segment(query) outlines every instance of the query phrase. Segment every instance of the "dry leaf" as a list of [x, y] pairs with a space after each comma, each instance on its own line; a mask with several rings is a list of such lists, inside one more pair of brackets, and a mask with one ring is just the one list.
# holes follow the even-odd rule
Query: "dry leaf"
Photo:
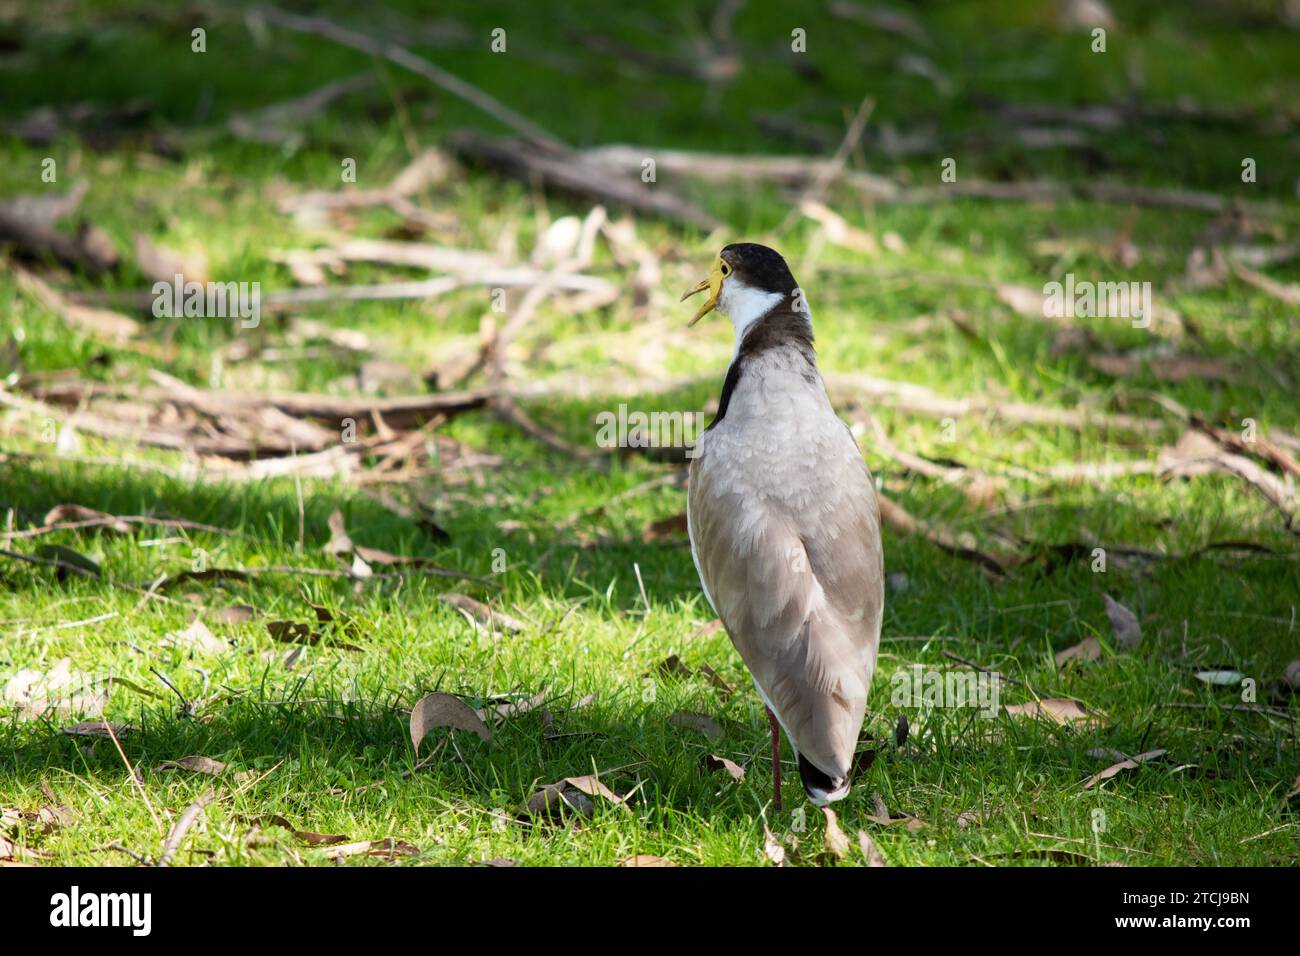
[[724, 735], [724, 731], [720, 724], [712, 718], [706, 715], [694, 712], [679, 711], [670, 716], [668, 722], [672, 726], [692, 730], [702, 734], [711, 740], [720, 740]]
[[101, 721], [86, 721], [75, 724], [62, 730], [67, 735], [77, 737], [110, 737], [110, 727], [113, 736], [121, 737], [138, 730], [136, 726], [127, 724], [115, 723], [108, 723]]
[[270, 636], [278, 642], [306, 646], [322, 646], [360, 653], [361, 647], [348, 642], [332, 639], [327, 643], [322, 640], [322, 633], [313, 630], [307, 623], [284, 620], [267, 622], [266, 627]]
[[420, 699], [412, 710], [409, 724], [411, 739], [417, 754], [422, 741], [433, 728], [448, 727], [465, 730], [475, 733], [484, 741], [491, 741], [491, 731], [474, 710], [457, 697], [448, 693], [433, 692]]
[[859, 829], [857, 835], [858, 845], [868, 867], [883, 867], [887, 865], [882, 855], [866, 831]]
[[765, 824], [764, 829], [764, 853], [768, 860], [775, 866], [780, 867], [784, 866], [785, 860], [785, 847]]
[[567, 787], [562, 783], [547, 785], [529, 797], [526, 803], [526, 807], [530, 814], [537, 816], [556, 816], [566, 807], [576, 811], [584, 816], [589, 817], [594, 814], [595, 806], [593, 801], [585, 794]]
[[905, 828], [914, 831], [924, 828], [928, 825], [918, 818], [905, 813], [897, 817], [892, 817], [882, 797], [878, 791], [871, 794], [875, 812], [866, 816], [867, 820], [882, 826], [891, 826], [901, 823], [905, 824]]
[[1130, 650], [1134, 649], [1140, 645], [1142, 638], [1141, 627], [1135, 614], [1122, 604], [1114, 600], [1107, 594], [1102, 594], [1103, 599], [1114, 637], [1118, 646], [1123, 649]]
[[216, 609], [211, 615], [211, 619], [216, 622], [226, 624], [235, 624], [247, 622], [255, 616], [256, 611], [253, 607], [246, 605], [232, 605]]
[[824, 840], [826, 850], [836, 858], [842, 860], [847, 856], [851, 845], [849, 839], [839, 825], [835, 812], [830, 807], [821, 807], [826, 823]]
[[1293, 689], [1300, 690], [1300, 660], [1296, 660], [1289, 663], [1285, 669], [1283, 676], [1283, 680], [1287, 685]]
[[1008, 715], [1050, 719], [1056, 723], [1068, 726], [1076, 724], [1089, 727], [1101, 726], [1106, 718], [1100, 712], [1095, 715], [1089, 714], [1078, 702], [1071, 699], [1043, 699], [1016, 705], [1009, 705], [1005, 708]]
[[1101, 653], [1101, 646], [1097, 638], [1091, 636], [1076, 644], [1059, 651], [1055, 656], [1055, 663], [1058, 668], [1068, 661], [1076, 659], [1083, 662], [1099, 660]]
[[221, 774], [227, 767], [226, 763], [201, 755], [191, 755], [172, 761], [166, 761], [158, 765], [157, 770], [163, 770], [176, 769], [211, 775]]
[[43, 518], [42, 524], [47, 525], [70, 523], [99, 522], [99, 526], [121, 534], [129, 534], [132, 530], [129, 524], [110, 514], [76, 504], [62, 504], [54, 507]]
[[567, 777], [561, 782], [566, 783], [581, 792], [589, 796], [599, 796], [627, 810], [625, 801], [600, 781], [597, 775], [586, 775], [577, 777]]
[[137, 233], [134, 238], [134, 251], [139, 272], [152, 282], [174, 283], [178, 274], [182, 276], [184, 282], [206, 283], [208, 279], [206, 257], [201, 254], [193, 255], [183, 255], [169, 248], [155, 244], [144, 233]]
[[[540, 706], [546, 701], [547, 691], [542, 691], [528, 698], [505, 703], [497, 704], [490, 709], [500, 718], [508, 718], [521, 715], [529, 712]], [[485, 720], [489, 709], [485, 707], [476, 712], [480, 718]]]
[[347, 554], [353, 552], [354, 546], [344, 526], [344, 520], [340, 510], [335, 509], [328, 518], [328, 526], [332, 536], [323, 549], [325, 553], [333, 556]]
[[661, 857], [645, 854], [640, 854], [625, 858], [621, 861], [621, 865], [625, 867], [675, 867], [676, 864]]
[[340, 859], [361, 854], [369, 856], [392, 858], [399, 855], [403, 856], [416, 855], [421, 851], [416, 846], [408, 842], [389, 838], [359, 841], [330, 847], [330, 856]]
[[505, 631], [516, 633], [525, 629], [525, 623], [519, 619], [503, 612], [492, 609], [487, 605], [463, 594], [453, 593], [440, 594], [438, 599], [466, 613], [479, 622], [490, 627], [494, 626]]
[[703, 663], [698, 667], [698, 672], [704, 675], [709, 682], [718, 690], [724, 700], [728, 699], [734, 693], [734, 689], [707, 663]]
[[1240, 686], [1245, 677], [1240, 671], [1229, 669], [1208, 669], [1195, 672], [1194, 676], [1202, 682], [1216, 686]]
[[202, 620], [196, 619], [183, 631], [170, 633], [160, 642], [162, 646], [176, 648], [204, 654], [220, 654], [230, 650], [230, 644], [214, 636]]
[[1083, 789], [1089, 789], [1098, 783], [1114, 776], [1124, 770], [1136, 768], [1140, 764], [1156, 758], [1166, 753], [1165, 749], [1156, 749], [1120, 761], [1099, 772], [1088, 779], [1083, 786]]
[[554, 783], [545, 785], [527, 799], [526, 806], [530, 814], [554, 817], [566, 807], [574, 810], [586, 817], [592, 816], [596, 808], [592, 797], [600, 797], [630, 813], [625, 800], [600, 781], [597, 774], [580, 776], [566, 777]]
[[718, 755], [709, 754], [704, 757], [705, 766], [711, 771], [725, 770], [736, 783], [743, 782], [746, 773], [745, 769], [729, 759]]
[[46, 672], [22, 668], [6, 683], [3, 694], [4, 701], [17, 706], [19, 716], [26, 719], [53, 716], [65, 717], [74, 715], [97, 716], [103, 713], [109, 701], [112, 683], [71, 669], [71, 658], [63, 657]]

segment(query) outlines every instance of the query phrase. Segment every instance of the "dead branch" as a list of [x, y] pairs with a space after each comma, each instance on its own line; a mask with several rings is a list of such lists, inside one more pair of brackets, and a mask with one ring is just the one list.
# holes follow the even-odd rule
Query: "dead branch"
[[374, 39], [323, 17], [302, 16], [271, 6], [258, 8], [270, 23], [301, 33], [312, 34], [372, 56], [383, 58], [426, 79], [446, 92], [468, 102], [522, 135], [540, 142], [561, 145], [555, 137], [535, 123], [506, 106], [486, 92], [397, 44]]
[[464, 161], [489, 168], [529, 184], [537, 183], [561, 192], [629, 209], [642, 214], [674, 220], [711, 231], [720, 227], [721, 222], [707, 212], [664, 188], [641, 182], [644, 158], [659, 158], [653, 149], [637, 159], [635, 175], [612, 175], [609, 166], [589, 161], [587, 155], [560, 149], [544, 149], [516, 140], [489, 139], [471, 131], [463, 131], [452, 137], [449, 146]]

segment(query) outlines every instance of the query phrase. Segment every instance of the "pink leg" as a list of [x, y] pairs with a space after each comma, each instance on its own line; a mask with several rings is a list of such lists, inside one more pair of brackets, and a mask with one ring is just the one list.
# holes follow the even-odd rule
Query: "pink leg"
[[780, 736], [781, 730], [780, 725], [771, 709], [767, 707], [767, 713], [771, 731], [771, 744], [774, 804], [774, 809], [778, 812], [782, 810], [781, 787], [780, 754]]

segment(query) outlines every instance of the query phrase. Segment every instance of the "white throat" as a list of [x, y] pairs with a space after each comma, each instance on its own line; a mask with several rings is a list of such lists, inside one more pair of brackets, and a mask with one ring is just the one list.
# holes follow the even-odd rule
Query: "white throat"
[[750, 327], [784, 300], [785, 294], [778, 292], [766, 292], [746, 285], [734, 276], [725, 279], [718, 301], [717, 309], [731, 320], [735, 333], [735, 348], [733, 352], [733, 360], [739, 352], [741, 344]]

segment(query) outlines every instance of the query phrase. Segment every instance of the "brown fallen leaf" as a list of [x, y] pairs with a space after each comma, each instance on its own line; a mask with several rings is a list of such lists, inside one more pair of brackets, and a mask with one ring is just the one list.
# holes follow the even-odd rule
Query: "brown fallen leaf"
[[661, 857], [647, 854], [639, 854], [624, 858], [621, 862], [622, 867], [675, 867], [677, 864]]
[[599, 780], [598, 775], [585, 775], [574, 777], [566, 777], [562, 782], [589, 796], [599, 796], [624, 809], [628, 810], [624, 799], [615, 793]]
[[1078, 724], [1087, 727], [1102, 726], [1105, 720], [1104, 713], [1090, 714], [1076, 701], [1071, 699], [1042, 699], [1015, 705], [1008, 705], [1005, 709], [1008, 715], [1035, 718], [1046, 718], [1058, 724], [1067, 726]]
[[893, 817], [879, 792], [873, 792], [871, 796], [874, 807], [874, 813], [866, 816], [867, 820], [881, 826], [891, 826], [902, 823], [906, 829], [914, 831], [924, 828], [929, 825], [922, 820], [909, 814], [903, 814], [898, 817]]
[[708, 663], [703, 663], [699, 665], [698, 672], [704, 675], [709, 682], [719, 691], [723, 700], [726, 700], [734, 694], [734, 690]]
[[135, 233], [133, 245], [136, 261], [139, 272], [152, 282], [173, 283], [179, 273], [185, 282], [205, 283], [208, 279], [206, 255], [198, 254], [184, 255], [166, 247], [156, 244], [147, 236], [142, 233]]
[[536, 816], [555, 817], [560, 816], [565, 808], [571, 809], [586, 817], [594, 816], [595, 804], [587, 795], [567, 787], [562, 783], [548, 784], [530, 796], [526, 802], [526, 808], [530, 815]]
[[392, 838], [384, 838], [377, 840], [366, 840], [332, 846], [328, 852], [331, 857], [338, 859], [364, 854], [368, 856], [391, 858], [398, 856], [406, 856], [417, 855], [420, 851], [414, 844]]
[[857, 833], [858, 846], [868, 867], [874, 868], [879, 867], [886, 867], [887, 865], [882, 855], [866, 831], [860, 829]]
[[119, 737], [138, 731], [138, 727], [129, 724], [115, 723], [107, 723], [101, 720], [80, 722], [62, 730], [67, 736], [82, 737], [105, 737], [114, 736]]
[[18, 716], [23, 719], [37, 719], [45, 717], [100, 716], [108, 705], [112, 686], [111, 680], [104, 680], [71, 669], [71, 657], [62, 657], [46, 672], [22, 668], [7, 681], [0, 699], [16, 707]]
[[500, 718], [509, 718], [527, 713], [541, 706], [547, 700], [547, 691], [542, 691], [530, 697], [514, 701], [497, 704], [490, 708], [486, 707], [475, 711], [480, 718], [486, 720], [489, 710]]
[[1289, 687], [1295, 690], [1300, 690], [1300, 660], [1296, 660], [1289, 663], [1284, 671], [1283, 680]]
[[166, 635], [160, 643], [164, 647], [171, 647], [196, 653], [216, 655], [230, 650], [230, 644], [214, 636], [202, 620], [196, 618], [184, 631], [174, 632]]
[[764, 853], [766, 857], [774, 866], [783, 867], [785, 863], [786, 852], [784, 847], [780, 841], [765, 824], [764, 826]]
[[702, 734], [711, 740], [720, 740], [725, 735], [722, 726], [714, 719], [706, 715], [695, 712], [679, 711], [669, 716], [668, 723], [672, 726], [691, 730]]
[[1102, 597], [1116, 643], [1121, 648], [1127, 650], [1135, 649], [1141, 644], [1142, 636], [1140, 624], [1135, 614], [1127, 607], [1103, 593]]
[[201, 755], [191, 755], [174, 760], [166, 761], [158, 765], [157, 770], [182, 770], [211, 775], [217, 775], [225, 771], [227, 765], [223, 762]]
[[821, 807], [826, 824], [824, 838], [826, 851], [835, 858], [842, 860], [847, 856], [851, 845], [848, 837], [839, 826], [836, 814], [830, 807]]
[[1290, 791], [1285, 795], [1284, 799], [1287, 800], [1300, 796], [1300, 775], [1298, 775]]
[[660, 662], [656, 667], [656, 672], [661, 678], [672, 677], [686, 679], [691, 677], [698, 673], [704, 676], [709, 683], [717, 689], [724, 700], [728, 699], [734, 693], [734, 689], [707, 663], [701, 664], [696, 671], [681, 661], [679, 656], [674, 654]]
[[740, 783], [745, 779], [746, 772], [744, 768], [727, 758], [717, 755], [709, 754], [704, 757], [705, 766], [711, 771], [725, 770], [735, 782]]
[[1097, 638], [1091, 636], [1078, 643], [1056, 653], [1054, 660], [1058, 668], [1071, 659], [1085, 662], [1098, 660], [1101, 655], [1101, 646]]
[[586, 817], [594, 816], [595, 802], [590, 798], [599, 797], [630, 813], [626, 800], [607, 787], [599, 778], [598, 774], [566, 777], [552, 784], [546, 784], [528, 798], [525, 805], [529, 813], [536, 816], [557, 817], [567, 808], [573, 810]]
[[457, 697], [448, 693], [433, 692], [420, 699], [412, 709], [409, 726], [411, 739], [417, 755], [422, 741], [433, 728], [447, 727], [469, 731], [476, 734], [485, 742], [491, 739], [491, 731], [474, 710]]
[[284, 620], [268, 621], [265, 628], [274, 640], [283, 643], [315, 647], [319, 646], [357, 652], [362, 650], [358, 645], [335, 639], [324, 641], [322, 633], [314, 630], [307, 623]]
[[256, 828], [273, 826], [287, 830], [296, 838], [303, 842], [313, 846], [329, 846], [344, 843], [350, 838], [344, 834], [332, 834], [301, 830], [285, 817], [278, 814], [266, 814], [259, 817], [245, 820]]
[[526, 626], [523, 621], [511, 615], [498, 611], [483, 603], [466, 595], [457, 593], [445, 593], [438, 596], [439, 600], [466, 613], [479, 623], [513, 633], [522, 632]]
[[48, 511], [42, 521], [42, 525], [71, 524], [95, 522], [97, 527], [105, 528], [119, 534], [131, 534], [131, 525], [117, 517], [79, 504], [60, 504]]
[[1127, 769], [1133, 769], [1146, 762], [1167, 753], [1165, 749], [1156, 749], [1120, 761], [1108, 767], [1089, 778], [1083, 785], [1083, 789], [1089, 789], [1098, 783], [1110, 778]]
[[327, 554], [333, 556], [344, 555], [353, 552], [354, 546], [352, 541], [346, 530], [343, 517], [341, 511], [337, 509], [330, 514], [327, 523], [332, 536], [322, 550]]
[[253, 607], [246, 605], [232, 605], [220, 608], [212, 612], [211, 618], [214, 622], [226, 624], [235, 624], [247, 622], [256, 615], [256, 611]]
[[674, 654], [666, 658], [657, 665], [655, 669], [657, 674], [662, 678], [673, 677], [685, 679], [693, 675], [692, 669], [683, 663], [678, 655]]

